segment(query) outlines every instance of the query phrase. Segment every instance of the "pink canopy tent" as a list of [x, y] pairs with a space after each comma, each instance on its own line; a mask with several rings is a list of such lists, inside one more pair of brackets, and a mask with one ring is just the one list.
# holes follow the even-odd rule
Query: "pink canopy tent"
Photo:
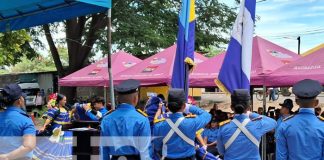
[[189, 80], [190, 85], [188, 86], [198, 87], [215, 86], [215, 79], [218, 75], [220, 69], [222, 65], [225, 55], [225, 53], [222, 53], [218, 55], [211, 58], [204, 62], [199, 64], [190, 75]]
[[266, 78], [266, 85], [269, 86], [292, 86], [297, 82], [304, 79], [309, 79], [318, 80], [323, 86], [324, 84], [324, 48], [323, 48], [313, 53], [301, 58], [296, 61], [282, 67], [278, 69], [268, 76]]
[[258, 36], [255, 36], [253, 40], [252, 62], [251, 77], [251, 84], [255, 86], [260, 86], [265, 84], [265, 76], [271, 73], [277, 69], [285, 65], [295, 61], [301, 57], [297, 54], [291, 51], [273, 43]]
[[[101, 60], [84, 68], [73, 73], [59, 80], [59, 85], [62, 86], [102, 86], [106, 87], [109, 86], [108, 83], [109, 78], [107, 68], [108, 63], [107, 62], [108, 60], [109, 59], [105, 58]], [[112, 55], [112, 67], [114, 68], [113, 72], [113, 76], [120, 72], [129, 68], [141, 62], [141, 60], [123, 51], [120, 51]]]
[[[123, 80], [130, 79], [135, 79], [140, 81], [142, 86], [164, 85], [168, 85], [171, 83], [171, 79], [172, 75], [174, 62], [176, 53], [176, 45], [174, 45], [144, 60], [140, 63], [122, 72], [121, 72], [114, 77], [115, 82], [118, 83]], [[197, 53], [195, 53], [195, 63], [200, 63], [208, 59], [202, 55]]]
[[[255, 86], [260, 86], [264, 84], [265, 76], [269, 74], [273, 71], [283, 66], [284, 65], [297, 60], [300, 56], [293, 52], [262, 38], [256, 35], [253, 39], [252, 63], [251, 76], [251, 84]], [[225, 54], [222, 54], [212, 58], [209, 60], [198, 65], [196, 70], [192, 74], [190, 77], [190, 85], [194, 87], [199, 87], [216, 86], [214, 81], [217, 77], [223, 61]]]

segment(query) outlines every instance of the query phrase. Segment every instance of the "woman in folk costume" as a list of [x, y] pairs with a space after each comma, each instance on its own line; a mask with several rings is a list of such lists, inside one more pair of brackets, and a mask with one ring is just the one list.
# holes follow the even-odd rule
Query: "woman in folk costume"
[[50, 95], [49, 95], [48, 99], [49, 99], [46, 105], [47, 109], [47, 110], [42, 116], [42, 117], [45, 121], [47, 118], [47, 114], [49, 110], [55, 108], [56, 106], [56, 101], [57, 95], [58, 94], [54, 93]]
[[47, 114], [47, 118], [43, 127], [39, 131], [40, 134], [46, 132], [50, 133], [46, 136], [38, 137], [37, 142], [36, 148], [34, 150], [34, 159], [49, 160], [61, 160], [72, 159], [72, 131], [62, 131], [62, 126], [67, 124], [71, 124], [71, 120], [73, 112], [68, 110], [66, 106], [66, 97], [61, 94], [57, 94], [56, 103], [54, 108], [48, 110]]

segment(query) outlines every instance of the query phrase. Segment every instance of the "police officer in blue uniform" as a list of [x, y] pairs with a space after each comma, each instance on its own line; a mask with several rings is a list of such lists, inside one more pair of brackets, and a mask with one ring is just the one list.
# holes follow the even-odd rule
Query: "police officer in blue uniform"
[[15, 159], [19, 159], [23, 160], [32, 158], [32, 151], [36, 144], [36, 136], [35, 138], [36, 131], [33, 123], [30, 117], [22, 109], [25, 105], [24, 99], [25, 95], [17, 84], [10, 84], [5, 86], [2, 92], [1, 100], [6, 106], [5, 110], [0, 112], [0, 159], [3, 160]]
[[113, 160], [121, 159], [134, 160], [146, 160], [151, 159], [150, 145], [151, 141], [151, 137], [150, 124], [146, 114], [144, 112], [135, 109], [139, 99], [138, 94], [139, 81], [130, 79], [122, 82], [115, 89], [117, 93], [118, 105], [115, 111], [109, 113], [102, 119], [101, 126], [101, 147], [102, 145], [101, 157], [106, 160], [111, 156]]
[[276, 157], [277, 160], [324, 160], [324, 117], [316, 117], [314, 109], [319, 103], [318, 99], [315, 98], [321, 93], [323, 88], [319, 82], [308, 79], [304, 80], [300, 81], [293, 86], [293, 92], [296, 97], [296, 102], [300, 107], [299, 112], [295, 115], [293, 115], [284, 119], [278, 130], [277, 138]]
[[206, 124], [208, 124], [212, 116], [207, 112], [197, 107], [190, 105], [189, 112], [196, 115], [191, 115], [184, 117], [183, 113], [186, 107], [186, 97], [184, 91], [181, 89], [170, 89], [169, 92], [167, 106], [168, 104], [168, 108], [172, 113], [168, 118], [162, 119], [154, 124], [153, 134], [155, 138], [153, 140], [153, 147], [155, 152], [162, 152], [162, 159], [169, 160], [190, 160], [195, 158], [195, 149], [194, 140], [196, 136], [196, 132], [202, 128], [204, 128]]
[[278, 133], [277, 131], [283, 120], [288, 117], [291, 116], [293, 107], [293, 101], [290, 99], [285, 99], [284, 102], [285, 103], [279, 104], [282, 108], [280, 110], [280, 116], [278, 120], [277, 121], [277, 125], [275, 135], [276, 138]]
[[93, 103], [94, 107], [92, 110], [91, 106], [87, 105], [84, 105], [83, 108], [84, 108], [86, 112], [85, 114], [93, 121], [97, 121], [101, 120], [101, 119], [108, 111], [105, 106], [105, 102], [103, 98], [99, 97], [95, 97]]
[[219, 125], [217, 140], [217, 147], [220, 154], [224, 156], [224, 160], [260, 160], [259, 149], [260, 140], [263, 135], [272, 130], [276, 127], [276, 121], [268, 117], [253, 113], [250, 112], [250, 95], [248, 90], [242, 89], [234, 90], [234, 91], [231, 97], [231, 108], [235, 114], [233, 120], [222, 121]]

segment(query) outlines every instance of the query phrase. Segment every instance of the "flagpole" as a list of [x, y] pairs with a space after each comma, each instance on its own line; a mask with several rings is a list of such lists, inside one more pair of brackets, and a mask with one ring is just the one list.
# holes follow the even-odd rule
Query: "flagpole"
[[184, 89], [184, 90], [186, 94], [186, 101], [188, 101], [189, 89], [188, 81], [189, 79], [189, 65], [187, 64], [185, 64], [185, 71], [186, 69], [185, 74], [185, 79], [184, 86], [185, 84]]
[[107, 19], [108, 17], [107, 30], [108, 34], [107, 32], [108, 48], [108, 69], [109, 81], [110, 95], [111, 109], [113, 110], [115, 109], [115, 105], [114, 90], [113, 78], [112, 71], [111, 62], [112, 64], [111, 59], [111, 52], [112, 54], [111, 49], [111, 8], [108, 9]]

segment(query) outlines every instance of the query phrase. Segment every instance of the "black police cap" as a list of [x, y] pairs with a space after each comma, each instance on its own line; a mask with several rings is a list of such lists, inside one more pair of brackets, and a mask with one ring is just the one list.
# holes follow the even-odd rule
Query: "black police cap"
[[128, 79], [128, 80], [123, 81], [118, 85], [115, 87], [115, 91], [119, 94], [129, 94], [137, 92], [140, 85], [140, 82], [137, 80], [132, 79]]
[[25, 98], [26, 96], [25, 92], [24, 94], [21, 88], [18, 84], [14, 83], [13, 84], [9, 84], [4, 87], [3, 90], [6, 94], [7, 98], [8, 98], [12, 101], [14, 101], [20, 98], [21, 96]]
[[250, 97], [249, 90], [245, 89], [236, 89], [231, 96], [231, 100], [232, 102], [243, 101], [249, 101], [250, 99]]
[[305, 79], [305, 80], [300, 81], [296, 83], [293, 87], [292, 91], [295, 95], [297, 98], [302, 99], [313, 99], [315, 98], [322, 92], [323, 88], [319, 82], [314, 80], [309, 79]]
[[186, 102], [186, 97], [185, 93], [183, 89], [173, 88], [169, 90], [168, 97], [168, 103], [176, 102], [177, 103], [182, 102]]
[[286, 99], [285, 98], [284, 103], [279, 104], [280, 106], [288, 108], [290, 110], [292, 110], [293, 106], [293, 101], [290, 99]]

